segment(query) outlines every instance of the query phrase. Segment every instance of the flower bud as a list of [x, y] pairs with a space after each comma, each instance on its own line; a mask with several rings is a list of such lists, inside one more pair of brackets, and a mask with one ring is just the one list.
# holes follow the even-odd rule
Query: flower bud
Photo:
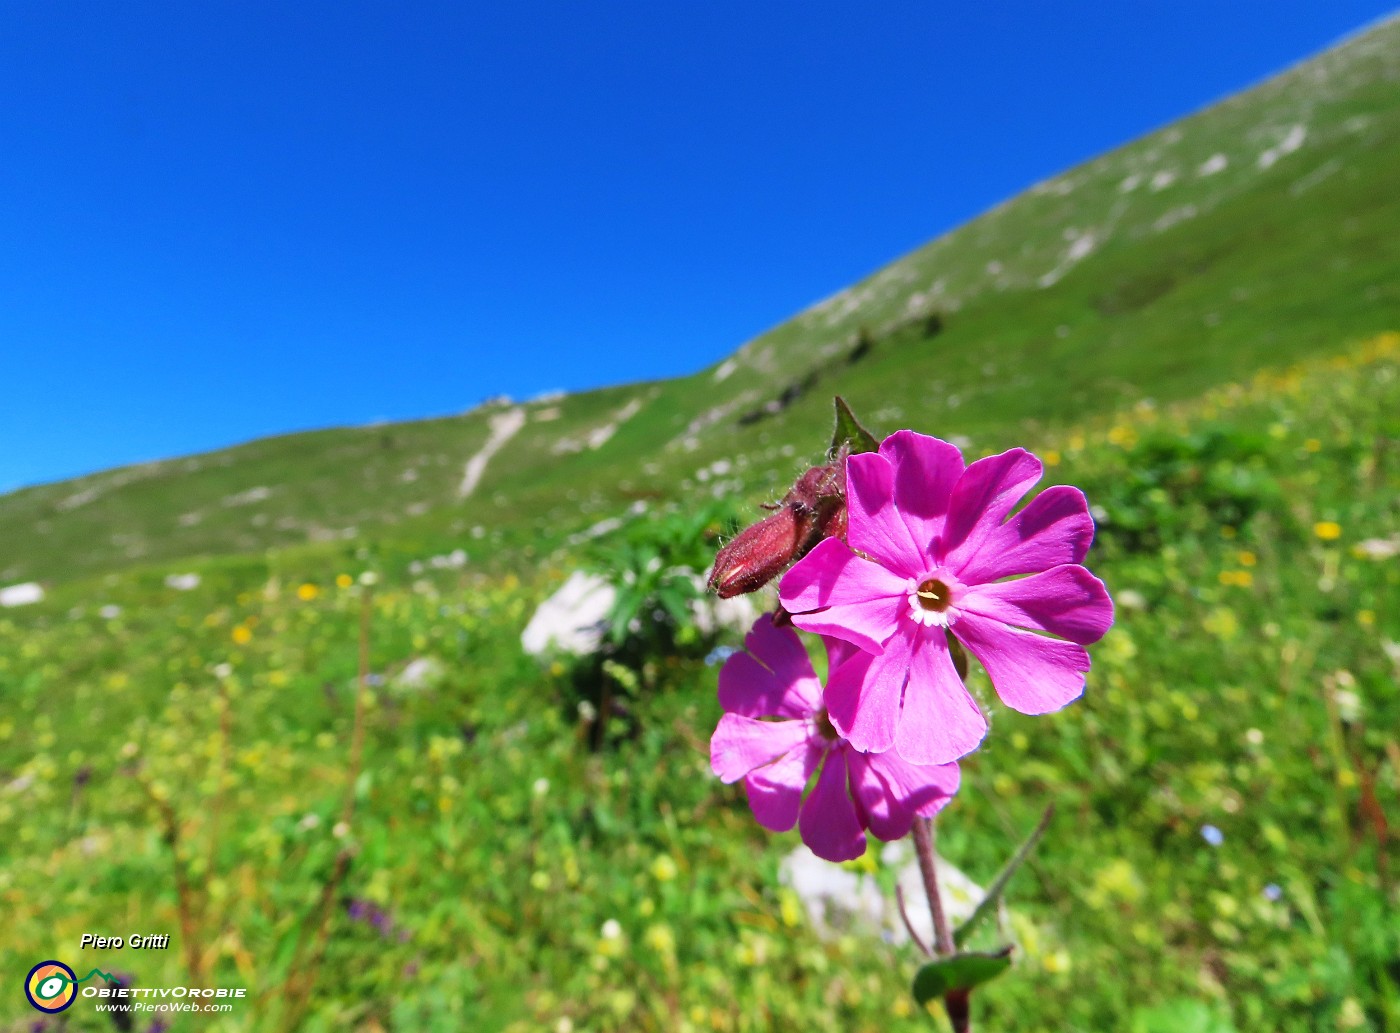
[[721, 599], [759, 590], [796, 558], [798, 551], [809, 536], [812, 525], [811, 516], [800, 514], [793, 506], [785, 504], [774, 513], [743, 531], [719, 551], [708, 585]]
[[708, 585], [723, 599], [758, 590], [826, 537], [844, 537], [846, 530], [846, 509], [844, 493], [844, 463], [836, 463], [810, 468], [798, 479], [774, 513], [743, 531], [719, 552]]

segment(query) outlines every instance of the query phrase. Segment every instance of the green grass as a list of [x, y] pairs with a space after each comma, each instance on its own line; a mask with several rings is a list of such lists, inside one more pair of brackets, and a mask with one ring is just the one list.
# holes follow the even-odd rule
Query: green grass
[[[658, 656], [655, 688], [633, 704], [637, 733], [595, 753], [583, 742], [568, 673], [522, 657], [517, 637], [534, 604], [566, 571], [534, 563], [526, 576], [437, 571], [413, 578], [403, 556], [358, 557], [349, 543], [194, 564], [204, 583], [188, 594], [163, 587], [164, 566], [74, 582], [0, 622], [0, 903], [6, 916], [0, 967], [16, 975], [46, 956], [128, 972], [146, 986], [186, 980], [175, 870], [187, 872], [197, 961], [218, 981], [248, 986], [254, 1001], [204, 1029], [281, 1029], [298, 932], [333, 876], [350, 747], [361, 589], [336, 587], [336, 576], [378, 566], [371, 625], [372, 668], [387, 678], [372, 694], [349, 873], [334, 893], [324, 962], [301, 1029], [552, 1029], [566, 1016], [577, 1030], [928, 1029], [905, 1000], [916, 957], [869, 939], [818, 940], [776, 877], [777, 862], [798, 840], [760, 831], [738, 792], [708, 775], [706, 740], [718, 715], [713, 667]], [[973, 679], [994, 718], [991, 739], [967, 764], [964, 789], [939, 826], [945, 855], [983, 882], [1050, 800], [1059, 813], [1034, 861], [1012, 886], [1017, 967], [975, 1000], [981, 1029], [1395, 1029], [1400, 1022], [1396, 877], [1372, 808], [1394, 815], [1400, 781], [1395, 644], [1400, 638], [1397, 561], [1366, 558], [1358, 543], [1392, 535], [1400, 517], [1400, 374], [1395, 337], [1174, 407], [1138, 408], [1063, 429], [1034, 442], [1104, 510], [1092, 563], [1119, 598], [1120, 622], [1098, 648], [1085, 699], [1056, 715], [1032, 719], [1006, 711]], [[166, 953], [76, 951], [82, 932], [172, 932]], [[422, 689], [395, 688], [394, 674], [415, 656], [440, 660], [443, 679]], [[0, 1022], [21, 1030], [33, 1017], [16, 993], [0, 1001]], [[386, 933], [347, 912], [350, 899], [371, 901], [390, 917]], [[107, 1028], [87, 1002], [78, 1002], [69, 1029]], [[150, 792], [176, 815], [176, 861]], [[1217, 849], [1200, 836], [1206, 823], [1225, 833]], [[600, 936], [609, 918], [622, 926], [620, 941]], [[1319, 538], [1316, 525], [1331, 521], [1341, 537]]]
[[[577, 672], [524, 658], [518, 636], [532, 610], [587, 550], [577, 533], [636, 508], [690, 513], [715, 494], [755, 510], [818, 456], [838, 391], [876, 431], [904, 426], [965, 440], [972, 455], [1027, 443], [1102, 508], [1093, 564], [1119, 598], [1119, 623], [1098, 648], [1085, 699], [1057, 715], [1032, 720], [1001, 709], [974, 678], [995, 720], [939, 833], [947, 857], [983, 882], [1051, 800], [1059, 814], [1036, 857], [1012, 886], [1017, 967], [975, 1000], [981, 1029], [1159, 1032], [1400, 1028], [1400, 937], [1392, 839], [1400, 783], [1400, 572], [1361, 543], [1393, 540], [1400, 512], [1400, 380], [1395, 355], [1400, 285], [1400, 23], [1391, 22], [1283, 76], [1032, 190], [742, 347], [728, 363], [673, 381], [616, 387], [522, 406], [529, 418], [465, 500], [457, 486], [502, 406], [420, 423], [317, 431], [21, 491], [0, 498], [0, 584], [40, 579], [49, 598], [0, 615], [0, 968], [17, 978], [43, 957], [130, 973], [146, 987], [202, 976], [248, 987], [253, 999], [212, 1029], [537, 1030], [872, 1030], [929, 1028], [905, 998], [915, 957], [870, 939], [817, 940], [775, 872], [797, 837], [766, 835], [707, 768], [717, 672], [690, 655], [653, 655], [629, 722], [595, 752], [579, 719]], [[349, 837], [335, 836], [351, 766], [361, 589], [336, 581], [377, 571], [370, 625], [373, 688]], [[81, 933], [172, 933], [170, 952], [77, 952]], [[29, 1029], [34, 1017], [16, 992], [0, 996], [0, 1028]], [[428, 657], [442, 677], [416, 690], [395, 683], [405, 664]], [[1303, 144], [1264, 169], [1257, 158], [1302, 125]], [[459, 546], [471, 557], [461, 571], [417, 566]], [[102, 1030], [108, 1022], [80, 1001], [67, 1028]], [[320, 901], [329, 892], [323, 963], [315, 964]], [[352, 900], [382, 909], [382, 929], [351, 914]], [[166, 588], [166, 574], [200, 573], [196, 591]], [[1207, 177], [1195, 170], [1219, 153], [1228, 167]], [[356, 850], [343, 879], [334, 873], [346, 842]]]

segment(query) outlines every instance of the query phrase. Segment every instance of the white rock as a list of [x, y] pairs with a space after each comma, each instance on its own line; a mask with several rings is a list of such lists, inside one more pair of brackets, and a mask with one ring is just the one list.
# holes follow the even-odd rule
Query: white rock
[[588, 528], [569, 537], [566, 542], [571, 545], [577, 545], [612, 532], [620, 528], [623, 524], [623, 519], [616, 517], [610, 517], [597, 522]]
[[859, 928], [871, 933], [892, 932], [899, 923], [898, 914], [884, 898], [873, 876], [848, 870], [817, 857], [805, 845], [798, 847], [779, 863], [779, 881], [793, 890], [801, 901], [811, 924], [821, 939], [830, 939], [845, 929]]
[[540, 605], [522, 633], [521, 646], [528, 655], [541, 656], [556, 652], [579, 656], [591, 654], [599, 648], [606, 630], [606, 618], [613, 608], [617, 594], [615, 587], [598, 575], [575, 571], [560, 588]]
[[[873, 876], [848, 870], [819, 858], [801, 845], [779, 863], [779, 881], [797, 893], [819, 938], [832, 939], [846, 931], [864, 932], [897, 944], [909, 940], [894, 897], [885, 897]], [[881, 855], [882, 864], [897, 869], [896, 881], [902, 891], [910, 920], [923, 942], [932, 943], [932, 923], [918, 863], [907, 840], [886, 845]], [[954, 927], [967, 919], [984, 896], [984, 891], [945, 859], [938, 858], [937, 866], [940, 889], [946, 914]]]
[[395, 687], [406, 689], [424, 689], [440, 679], [445, 672], [442, 664], [436, 659], [429, 657], [421, 657], [413, 660], [398, 674], [393, 683]]
[[248, 505], [266, 500], [271, 494], [271, 489], [266, 486], [255, 486], [244, 491], [226, 496], [222, 501], [223, 505], [227, 507]]
[[1284, 138], [1275, 146], [1267, 149], [1258, 156], [1257, 164], [1260, 169], [1268, 169], [1281, 158], [1298, 150], [1305, 142], [1307, 133], [1305, 125], [1294, 125], [1288, 131]]
[[708, 594], [706, 587], [708, 575], [702, 578], [697, 575], [694, 579], [697, 589], [704, 594], [700, 598], [693, 600], [690, 607], [695, 627], [702, 633], [708, 635], [726, 630], [735, 632], [741, 635], [749, 630], [758, 616], [758, 610], [749, 595], [742, 595], [727, 599], [719, 599]]
[[1213, 175], [1227, 168], [1228, 164], [1228, 159], [1223, 153], [1216, 153], [1204, 161], [1198, 169], [1198, 175], [1202, 177]]
[[0, 588], [0, 606], [7, 607], [14, 607], [36, 603], [42, 601], [45, 595], [44, 590], [40, 584], [33, 582], [27, 582]]
[[166, 586], [179, 591], [189, 591], [198, 587], [201, 582], [201, 576], [197, 573], [170, 574], [163, 580]]

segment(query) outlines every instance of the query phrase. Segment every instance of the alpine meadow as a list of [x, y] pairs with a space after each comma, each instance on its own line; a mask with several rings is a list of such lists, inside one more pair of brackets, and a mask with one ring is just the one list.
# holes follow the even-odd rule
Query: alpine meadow
[[[910, 427], [973, 460], [1024, 445], [1044, 462], [1044, 481], [1083, 489], [1095, 526], [1082, 577], [1106, 585], [1116, 609], [1096, 627], [1082, 699], [1035, 717], [975, 662], [964, 678], [989, 731], [980, 750], [925, 758], [962, 769], [955, 796], [940, 793], [937, 850], [950, 910], [965, 919], [1052, 803], [1044, 833], [967, 942], [987, 952], [1011, 947], [1009, 971], [973, 996], [974, 1029], [1205, 1033], [1400, 1029], [1400, 137], [1400, 20], [1388, 20], [1254, 88], [1038, 185], [685, 377], [519, 401], [496, 397], [454, 417], [293, 434], [0, 495], [0, 968], [9, 984], [44, 957], [133, 986], [248, 986], [246, 1003], [191, 1030], [904, 1031], [950, 1028], [943, 1003], [907, 992], [918, 965], [924, 891], [908, 844], [875, 842], [878, 820], [855, 860], [819, 861], [799, 834], [758, 826], [743, 785], [712, 768], [710, 736], [730, 715], [715, 686], [775, 589], [719, 601], [703, 590], [717, 553], [806, 472], [831, 460], [833, 395], [878, 439]], [[0, 1030], [106, 1030], [115, 1019], [86, 1002], [46, 1019], [10, 991], [0, 996]], [[171, 933], [168, 950], [75, 950], [92, 933]], [[810, 679], [835, 673], [815, 648]]]

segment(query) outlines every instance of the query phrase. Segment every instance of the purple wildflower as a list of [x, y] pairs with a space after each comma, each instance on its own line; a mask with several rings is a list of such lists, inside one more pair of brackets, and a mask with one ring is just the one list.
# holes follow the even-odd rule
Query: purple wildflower
[[886, 438], [878, 452], [849, 456], [846, 468], [848, 523], [846, 541], [828, 537], [791, 569], [781, 582], [780, 597], [798, 627], [847, 641], [862, 650], [830, 677], [825, 695], [832, 725], [857, 749], [878, 753], [893, 748], [910, 764], [946, 764], [974, 750], [986, 733], [986, 720], [955, 670], [947, 635], [953, 635], [980, 661], [1002, 701], [1020, 713], [1041, 714], [1057, 710], [1081, 695], [1090, 661], [1084, 646], [1101, 638], [1113, 621], [1113, 604], [1103, 584], [1080, 564], [1093, 540], [1094, 526], [1083, 493], [1070, 486], [1051, 486], [1013, 516], [1011, 511], [1043, 474], [1039, 459], [1019, 448], [966, 465], [957, 446], [906, 429]]
[[[742, 779], [757, 822], [772, 831], [785, 831], [798, 824], [803, 840], [816, 855], [831, 861], [851, 860], [865, 852], [867, 830], [885, 841], [906, 836], [916, 816], [931, 816], [943, 808], [958, 789], [960, 774], [957, 764], [915, 765], [891, 751], [883, 754], [862, 753], [836, 732], [822, 703], [822, 688], [798, 636], [789, 628], [776, 627], [770, 614], [757, 619], [746, 639], [747, 652], [735, 653], [720, 671], [719, 698], [725, 712], [711, 740], [712, 769], [727, 784]], [[858, 651], [845, 642], [824, 638], [833, 671]], [[802, 797], [815, 772], [817, 776], [811, 792]]]

